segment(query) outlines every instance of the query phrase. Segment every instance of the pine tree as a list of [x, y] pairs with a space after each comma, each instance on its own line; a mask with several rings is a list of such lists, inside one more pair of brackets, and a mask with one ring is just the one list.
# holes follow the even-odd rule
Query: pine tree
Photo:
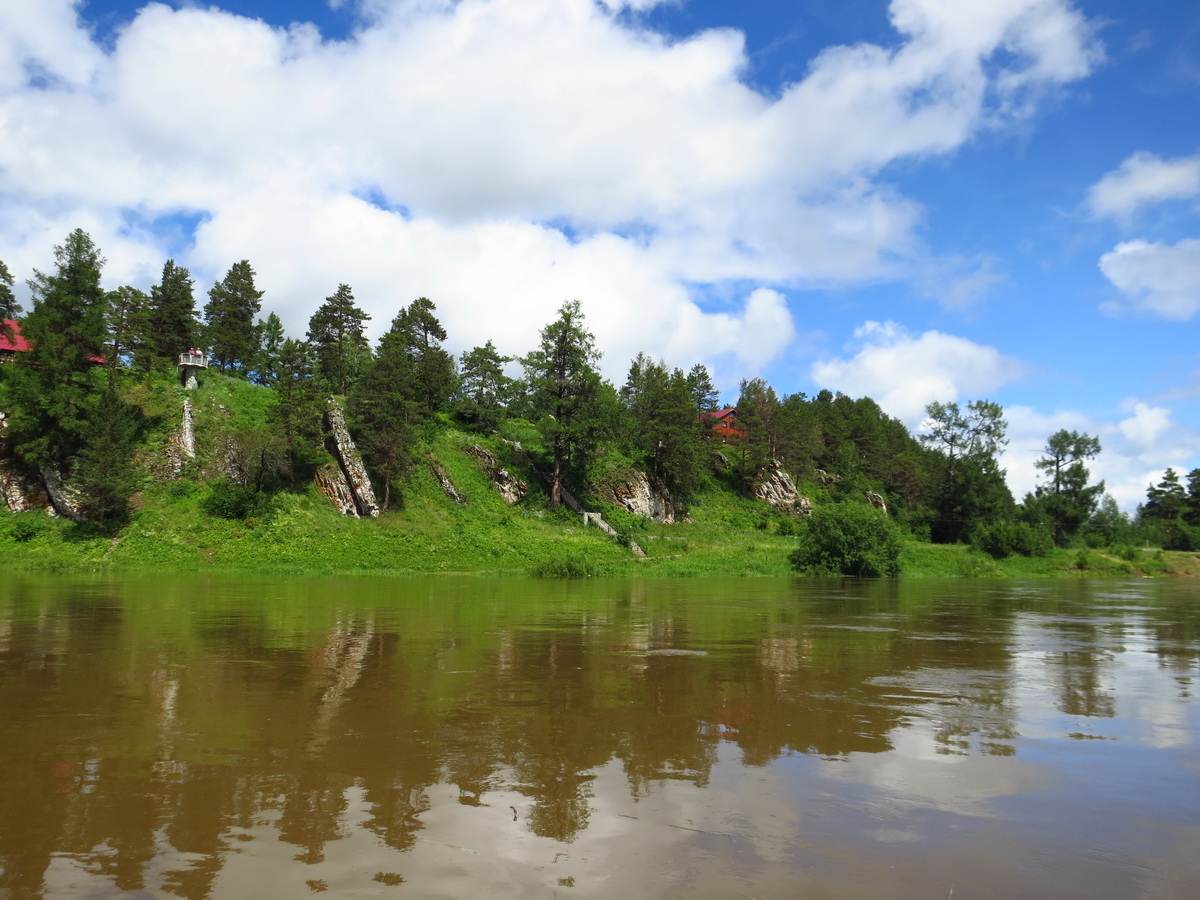
[[719, 407], [719, 393], [713, 384], [708, 368], [702, 364], [697, 363], [689, 371], [687, 375], [687, 384], [694, 404], [700, 412], [707, 412], [716, 411]]
[[393, 327], [403, 336], [407, 351], [413, 362], [413, 398], [427, 417], [443, 409], [457, 387], [454, 357], [441, 347], [448, 334], [434, 314], [436, 307], [428, 298], [419, 297], [400, 313]]
[[270, 412], [269, 423], [280, 436], [286, 462], [284, 473], [291, 484], [295, 484], [299, 475], [303, 474], [315, 464], [320, 443], [322, 408], [321, 397], [315, 380], [311, 348], [307, 343], [287, 338], [280, 344], [275, 364], [276, 371], [269, 384], [275, 389], [278, 403]]
[[331, 391], [344, 396], [370, 359], [370, 348], [363, 331], [364, 324], [372, 317], [355, 304], [351, 287], [341, 283], [334, 295], [327, 298], [310, 319], [307, 336], [315, 354], [315, 369], [317, 376]]
[[392, 483], [410, 464], [412, 446], [421, 417], [418, 403], [413, 399], [414, 369], [413, 359], [409, 353], [407, 335], [399, 326], [400, 319], [398, 315], [392, 327], [382, 338], [374, 356], [358, 380], [351, 388], [349, 408], [357, 434], [357, 440], [367, 465], [384, 486], [382, 509], [389, 509]]
[[109, 293], [106, 319], [107, 357], [110, 366], [115, 366], [123, 361], [135, 368], [146, 370], [150, 367], [150, 354], [146, 347], [150, 313], [150, 298], [142, 291], [126, 284]]
[[20, 355], [7, 378], [9, 401], [13, 406], [10, 429], [18, 454], [31, 466], [50, 464], [65, 466], [84, 447], [90, 427], [97, 418], [100, 383], [94, 368], [104, 352], [107, 296], [100, 283], [103, 260], [88, 234], [76, 228], [61, 246], [55, 246], [56, 271], [49, 275], [37, 271], [30, 282], [33, 298], [32, 307], [22, 324], [22, 332], [30, 344], [30, 350]]
[[1104, 493], [1104, 482], [1088, 486], [1089, 473], [1083, 462], [1094, 458], [1101, 451], [1099, 438], [1063, 429], [1050, 437], [1044, 450], [1045, 456], [1035, 462], [1035, 467], [1045, 474], [1047, 483], [1038, 487], [1036, 495], [1042, 508], [1055, 527], [1055, 544], [1061, 547], [1089, 518], [1094, 511], [1099, 498]]
[[124, 402], [111, 383], [101, 397], [80, 451], [74, 462], [73, 483], [86, 498], [86, 515], [89, 520], [112, 526], [124, 525], [129, 519], [129, 499], [138, 488], [138, 472], [134, 462], [134, 454], [142, 427], [142, 413], [139, 409]]
[[254, 271], [247, 260], [241, 260], [233, 265], [224, 278], [209, 290], [209, 302], [204, 306], [205, 332], [213, 362], [220, 371], [232, 370], [245, 375], [251, 368], [259, 346], [259, 337], [255, 325], [255, 318], [260, 311], [263, 292], [255, 288]]
[[603, 432], [605, 424], [601, 409], [601, 379], [595, 368], [600, 356], [594, 345], [594, 336], [584, 328], [584, 318], [578, 301], [567, 301], [560, 308], [558, 318], [543, 329], [539, 348], [520, 360], [525, 368], [531, 406], [538, 419], [538, 428], [551, 452], [551, 507], [556, 508], [561, 504], [563, 479], [568, 473], [581, 474], [585, 471], [595, 447], [597, 435]]
[[173, 259], [165, 263], [159, 285], [151, 287], [151, 296], [146, 347], [159, 363], [165, 362], [173, 365], [178, 355], [198, 345], [199, 326], [197, 322], [193, 292], [193, 281], [187, 269], [176, 265]]
[[497, 425], [513, 391], [513, 380], [505, 375], [503, 367], [513, 358], [500, 355], [490, 339], [484, 346], [462, 353], [458, 391], [457, 413], [473, 428], [484, 432], [493, 430]]
[[670, 373], [663, 363], [653, 361], [643, 353], [632, 362], [627, 380], [620, 393], [625, 410], [624, 420], [635, 453], [642, 459], [649, 472], [664, 483], [678, 502], [685, 502], [699, 485], [702, 478], [707, 449], [707, 440], [695, 401], [694, 383], [679, 368]]
[[276, 313], [271, 312], [265, 320], [260, 319], [256, 327], [261, 340], [253, 367], [255, 383], [265, 385], [274, 384], [280, 373], [280, 357], [285, 338], [282, 322]]

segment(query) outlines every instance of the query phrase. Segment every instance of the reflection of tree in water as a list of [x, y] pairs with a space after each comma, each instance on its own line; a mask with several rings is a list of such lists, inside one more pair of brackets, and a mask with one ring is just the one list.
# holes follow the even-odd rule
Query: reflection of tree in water
[[522, 719], [510, 722], [505, 742], [519, 791], [534, 800], [529, 822], [533, 833], [562, 841], [571, 841], [587, 824], [590, 814], [592, 770], [606, 763], [612, 754], [612, 712], [600, 709], [601, 690], [590, 679], [590, 660], [580, 633], [558, 633], [529, 635], [513, 676], [526, 683], [541, 682], [537, 704]]

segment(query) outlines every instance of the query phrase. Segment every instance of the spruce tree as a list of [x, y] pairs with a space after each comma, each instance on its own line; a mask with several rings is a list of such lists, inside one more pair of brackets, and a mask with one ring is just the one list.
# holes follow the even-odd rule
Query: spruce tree
[[255, 383], [265, 385], [273, 384], [279, 376], [280, 356], [285, 339], [283, 325], [278, 315], [272, 311], [264, 321], [260, 319], [256, 326], [259, 337], [259, 346], [253, 367]]
[[255, 288], [254, 272], [247, 259], [233, 264], [224, 278], [210, 289], [208, 303], [204, 306], [205, 332], [213, 363], [222, 372], [229, 370], [245, 375], [251, 368], [259, 347], [259, 336], [255, 326], [255, 318], [260, 311], [263, 292]]
[[165, 362], [173, 365], [178, 355], [198, 345], [199, 326], [197, 322], [193, 292], [193, 280], [187, 268], [176, 265], [173, 259], [169, 259], [164, 265], [160, 283], [151, 288], [151, 296], [146, 347], [159, 363]]
[[462, 353], [458, 391], [457, 412], [468, 425], [476, 430], [486, 432], [492, 430], [498, 425], [504, 410], [512, 394], [514, 386], [513, 380], [504, 374], [504, 366], [512, 358], [500, 355], [490, 339], [484, 346]]
[[146, 370], [150, 367], [150, 354], [146, 346], [149, 327], [150, 299], [144, 292], [128, 285], [124, 285], [109, 293], [106, 320], [106, 355], [110, 366], [116, 366], [123, 361], [135, 368]]
[[76, 228], [61, 246], [55, 246], [56, 269], [51, 275], [36, 271], [31, 281], [32, 307], [22, 324], [22, 332], [31, 345], [28, 352], [20, 354], [7, 378], [9, 401], [13, 405], [10, 427], [17, 453], [31, 466], [51, 464], [65, 467], [83, 447], [99, 407], [98, 391], [103, 381], [94, 371], [104, 352], [107, 296], [100, 283], [103, 259], [87, 233]]
[[426, 418], [443, 409], [458, 386], [454, 357], [441, 346], [448, 334], [435, 315], [436, 306], [428, 299], [420, 296], [400, 313], [392, 326], [400, 336], [412, 361], [413, 396]]
[[275, 389], [278, 402], [269, 415], [269, 422], [280, 436], [286, 461], [285, 474], [291, 484], [295, 484], [299, 476], [306, 476], [315, 463], [320, 444], [322, 408], [321, 398], [314, 375], [313, 356], [311, 348], [306, 342], [286, 338], [280, 345], [275, 365], [276, 373], [269, 383]]
[[355, 304], [353, 293], [348, 285], [340, 284], [334, 295], [327, 298], [310, 319], [307, 336], [315, 355], [315, 373], [329, 390], [344, 396], [370, 359], [369, 345], [363, 331], [364, 325], [372, 317]]
[[398, 315], [388, 332], [384, 334], [373, 358], [351, 390], [349, 408], [355, 427], [358, 443], [367, 465], [384, 486], [382, 508], [389, 509], [392, 483], [409, 465], [417, 426], [421, 420], [419, 404], [414, 400], [414, 362], [408, 351], [408, 341]]
[[521, 360], [525, 370], [531, 407], [538, 418], [538, 428], [550, 452], [551, 462], [551, 507], [556, 508], [561, 504], [563, 479], [569, 474], [581, 475], [585, 471], [599, 435], [603, 433], [605, 424], [601, 409], [601, 380], [596, 368], [600, 355], [595, 348], [593, 335], [586, 330], [582, 310], [578, 301], [572, 300], [561, 305], [557, 319], [547, 325], [541, 332], [540, 346]]

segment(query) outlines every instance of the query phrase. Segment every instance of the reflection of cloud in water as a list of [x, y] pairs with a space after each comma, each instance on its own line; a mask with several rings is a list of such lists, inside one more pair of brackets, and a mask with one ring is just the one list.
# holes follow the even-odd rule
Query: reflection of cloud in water
[[1038, 790], [1048, 783], [1048, 775], [1042, 768], [1011, 757], [947, 754], [940, 749], [936, 722], [916, 718], [909, 726], [895, 729], [892, 734], [893, 751], [885, 754], [852, 754], [848, 760], [825, 761], [821, 773], [831, 781], [863, 783], [882, 793], [886, 800], [977, 817], [991, 816], [990, 802], [997, 798]]

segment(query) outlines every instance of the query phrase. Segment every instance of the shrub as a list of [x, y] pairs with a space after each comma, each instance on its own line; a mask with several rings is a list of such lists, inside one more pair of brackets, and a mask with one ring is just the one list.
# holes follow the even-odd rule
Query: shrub
[[971, 545], [996, 559], [1007, 558], [1015, 553], [1026, 557], [1043, 556], [1049, 551], [1052, 542], [1048, 534], [1044, 531], [1024, 522], [999, 521], [988, 525], [983, 525], [976, 529], [971, 540]]
[[894, 576], [900, 574], [901, 533], [899, 527], [884, 513], [868, 505], [848, 502], [816, 507], [802, 529], [800, 547], [789, 557], [796, 569], [811, 574], [865, 576], [869, 577]]
[[587, 556], [578, 551], [557, 552], [531, 567], [530, 574], [540, 578], [583, 578], [590, 577], [595, 574], [595, 566]]
[[13, 523], [12, 532], [13, 538], [18, 542], [24, 543], [29, 541], [36, 537], [42, 529], [42, 523], [35, 520], [35, 514], [24, 514], [16, 517]]
[[244, 520], [250, 517], [260, 503], [260, 497], [253, 488], [226, 482], [222, 482], [213, 485], [209, 494], [202, 502], [202, 507], [208, 515], [231, 520]]

